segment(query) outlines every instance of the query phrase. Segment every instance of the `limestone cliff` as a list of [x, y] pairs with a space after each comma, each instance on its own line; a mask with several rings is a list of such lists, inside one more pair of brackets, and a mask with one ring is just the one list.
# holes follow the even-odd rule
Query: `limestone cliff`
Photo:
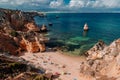
[[[46, 49], [44, 41], [44, 36], [41, 37], [42, 33], [40, 33], [41, 31], [40, 32], [40, 27], [37, 26], [34, 21], [33, 17], [37, 15], [41, 15], [43, 14], [38, 14], [34, 12], [25, 12], [18, 10], [1, 9], [0, 10], [0, 44], [1, 42], [0, 47], [0, 52], [7, 52], [13, 55], [17, 55], [21, 54], [22, 51], [26, 51], [34, 53], [35, 52], [44, 52]], [[43, 41], [40, 40], [42, 39]], [[46, 38], [45, 41], [47, 40]]]
[[86, 60], [87, 61], [82, 62], [80, 66], [80, 70], [81, 78], [82, 76], [84, 80], [119, 80], [120, 78], [120, 39], [116, 40], [108, 46], [106, 46], [103, 42], [99, 42], [92, 48], [87, 52], [88, 56]]
[[34, 40], [33, 41], [29, 41], [29, 40], [24, 38], [23, 36], [22, 39], [20, 43], [21, 48], [31, 53], [40, 52], [38, 51], [43, 52], [46, 50], [45, 44], [44, 43], [39, 41], [37, 37], [33, 38]]

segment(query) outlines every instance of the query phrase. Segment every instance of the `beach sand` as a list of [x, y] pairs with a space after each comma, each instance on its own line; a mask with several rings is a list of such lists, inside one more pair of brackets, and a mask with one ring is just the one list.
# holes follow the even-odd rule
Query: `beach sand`
[[30, 53], [26, 52], [23, 56], [20, 56], [23, 58], [28, 61], [29, 61], [29, 63], [34, 65], [38, 67], [40, 66], [41, 67], [45, 69], [46, 71], [46, 73], [52, 72], [54, 74], [60, 74], [59, 78], [54, 80], [80, 80], [80, 71], [79, 73], [80, 69], [79, 71], [80, 65], [80, 63], [85, 60], [85, 57], [70, 56], [63, 54], [59, 52], [52, 52], [36, 53]]

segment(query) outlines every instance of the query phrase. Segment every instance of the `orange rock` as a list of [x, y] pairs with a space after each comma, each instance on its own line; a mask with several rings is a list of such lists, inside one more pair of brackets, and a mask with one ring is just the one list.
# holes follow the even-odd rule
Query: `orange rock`
[[34, 22], [30, 22], [26, 24], [25, 25], [25, 26], [28, 30], [33, 31], [39, 31], [39, 29]]
[[35, 52], [39, 52], [40, 48], [39, 50], [39, 47], [36, 42], [30, 42], [29, 48], [30, 46], [30, 52], [35, 53]]
[[36, 37], [36, 41], [31, 41], [31, 42], [27, 40], [23, 37], [23, 40], [20, 42], [21, 46], [22, 49], [27, 51], [30, 52], [35, 53], [36, 52], [40, 52], [38, 51], [43, 52], [47, 49], [46, 48], [44, 43], [40, 43]]
[[44, 52], [46, 49], [46, 48], [45, 44], [41, 42], [41, 44], [39, 41], [37, 37], [35, 37], [36, 42], [38, 45], [40, 49], [40, 52]]
[[20, 43], [20, 47], [23, 48], [21, 49], [26, 51], [27, 49], [26, 50], [26, 45], [24, 40], [21, 40]]
[[45, 44], [44, 43], [40, 43], [39, 45], [38, 43], [40, 50], [40, 52], [44, 52], [46, 49]]

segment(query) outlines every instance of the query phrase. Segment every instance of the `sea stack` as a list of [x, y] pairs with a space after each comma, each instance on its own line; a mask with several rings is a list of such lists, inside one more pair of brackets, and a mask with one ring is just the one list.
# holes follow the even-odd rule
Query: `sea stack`
[[83, 29], [85, 30], [83, 31], [88, 31], [89, 29], [88, 25], [87, 24], [86, 22]]

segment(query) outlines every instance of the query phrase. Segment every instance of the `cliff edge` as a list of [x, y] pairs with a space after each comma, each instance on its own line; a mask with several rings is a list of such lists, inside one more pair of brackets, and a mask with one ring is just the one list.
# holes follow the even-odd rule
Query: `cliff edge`
[[82, 76], [84, 80], [120, 80], [120, 39], [119, 39], [117, 40], [116, 40], [113, 42], [108, 46], [107, 47], [103, 41], [98, 42], [93, 48], [91, 48], [86, 54], [89, 56], [86, 59], [86, 61], [82, 62], [80, 66], [80, 70], [81, 78]]
[[13, 55], [20, 55], [23, 51], [32, 52], [30, 53], [40, 52], [44, 52], [46, 50], [45, 41], [49, 40], [45, 37], [41, 34], [42, 32], [41, 28], [43, 27], [38, 27], [35, 22], [33, 18], [34, 16], [38, 15], [37, 13], [33, 12], [25, 12], [18, 10], [1, 9], [0, 10], [0, 44], [1, 42], [0, 47], [0, 52], [4, 52], [9, 53]]

